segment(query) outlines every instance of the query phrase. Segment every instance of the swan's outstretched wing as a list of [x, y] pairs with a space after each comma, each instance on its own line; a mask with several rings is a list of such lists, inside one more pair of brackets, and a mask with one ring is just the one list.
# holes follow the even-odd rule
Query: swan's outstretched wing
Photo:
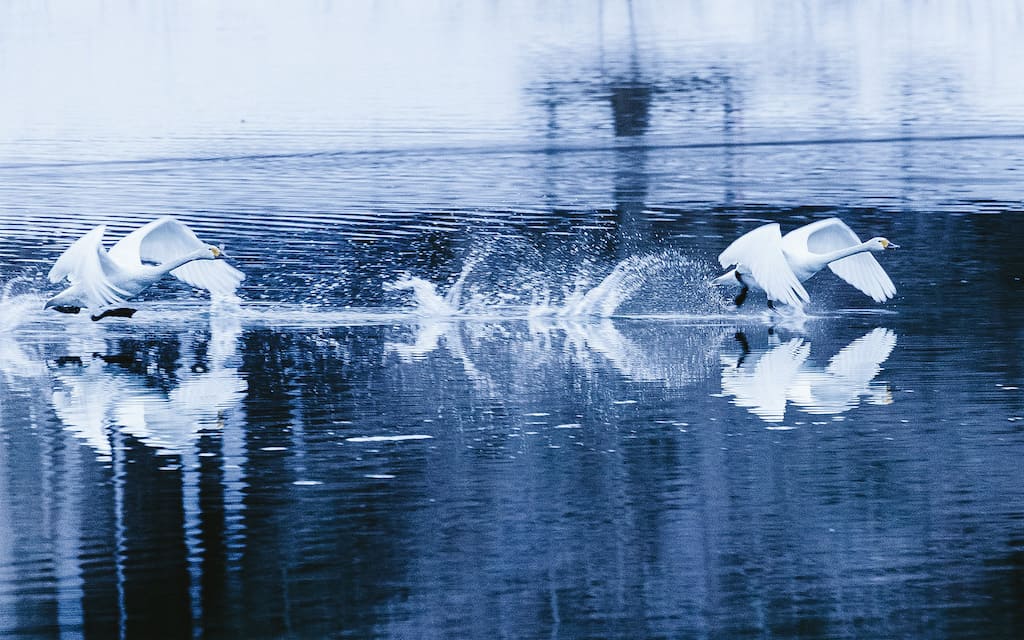
[[111, 280], [121, 269], [111, 258], [103, 247], [102, 241], [106, 225], [99, 225], [73, 243], [55, 262], [48, 275], [50, 282], [56, 283], [65, 278], [73, 285], [79, 286], [89, 302], [89, 308], [99, 308], [123, 303], [130, 295], [113, 284]]
[[[799, 252], [806, 251], [817, 254], [827, 253], [849, 247], [860, 243], [858, 236], [839, 218], [827, 218], [801, 227], [788, 233], [783, 240], [785, 249]], [[896, 289], [892, 281], [872, 254], [866, 251], [832, 262], [828, 266], [835, 274], [877, 302], [884, 302], [895, 295]]]
[[782, 236], [778, 223], [770, 223], [753, 230], [737, 239], [719, 255], [719, 261], [723, 268], [727, 268], [731, 265], [742, 265], [754, 278], [770, 299], [794, 306], [801, 306], [803, 302], [809, 301], [809, 296], [789, 265], [782, 250]]
[[[145, 262], [162, 263], [206, 246], [189, 227], [171, 217], [165, 216], [140, 227], [123, 238], [110, 249], [112, 259], [124, 264], [140, 265]], [[245, 276], [240, 271], [224, 261], [198, 260], [174, 269], [171, 274], [190, 285], [207, 290], [216, 295], [231, 295]]]

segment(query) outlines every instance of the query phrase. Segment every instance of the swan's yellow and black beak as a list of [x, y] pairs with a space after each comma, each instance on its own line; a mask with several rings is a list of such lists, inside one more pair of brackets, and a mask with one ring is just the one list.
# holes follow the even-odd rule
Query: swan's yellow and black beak
[[899, 245], [892, 242], [887, 239], [882, 239], [881, 242], [884, 249], [898, 249]]
[[211, 252], [215, 258], [226, 257], [226, 254], [224, 254], [223, 250], [217, 247], [211, 247], [210, 248]]

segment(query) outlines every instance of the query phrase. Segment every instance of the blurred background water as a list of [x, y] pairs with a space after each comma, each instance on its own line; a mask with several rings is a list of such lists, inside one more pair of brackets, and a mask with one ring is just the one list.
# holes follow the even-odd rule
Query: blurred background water
[[[492, 2], [7, 3], [0, 10], [0, 272], [6, 284], [0, 330], [0, 637], [1014, 637], [1024, 625], [1024, 390], [1021, 225], [1024, 220], [1024, 5], [1014, 2]], [[215, 305], [171, 280], [153, 289], [134, 319], [101, 321], [42, 313], [46, 271], [71, 240], [102, 222], [114, 237], [159, 215], [174, 215], [226, 249], [246, 275], [237, 305]], [[904, 248], [881, 257], [900, 295], [880, 306], [825, 273], [810, 281], [810, 318], [776, 325], [754, 298], [737, 314], [704, 284], [727, 243], [765, 220], [791, 226], [839, 215], [864, 237], [886, 235]]]

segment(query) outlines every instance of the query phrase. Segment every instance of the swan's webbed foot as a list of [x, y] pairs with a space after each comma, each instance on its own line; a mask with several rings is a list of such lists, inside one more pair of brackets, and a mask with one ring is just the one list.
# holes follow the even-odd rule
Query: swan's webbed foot
[[744, 286], [734, 300], [734, 304], [737, 308], [741, 306], [745, 301], [749, 292], [749, 287]]
[[130, 308], [114, 308], [110, 309], [107, 309], [98, 314], [92, 315], [91, 317], [92, 321], [98, 321], [107, 317], [118, 317], [131, 318], [137, 310]]
[[68, 314], [77, 314], [81, 311], [81, 307], [65, 305], [58, 305], [49, 307], [58, 312]]
[[775, 306], [773, 301], [769, 298], [767, 301], [767, 306], [769, 310], [775, 310]]

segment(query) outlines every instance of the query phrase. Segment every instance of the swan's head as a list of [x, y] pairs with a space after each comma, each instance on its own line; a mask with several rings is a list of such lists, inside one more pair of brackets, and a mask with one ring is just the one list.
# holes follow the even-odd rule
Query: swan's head
[[70, 289], [68, 289], [56, 295], [45, 302], [44, 309], [57, 308], [59, 309], [63, 307], [68, 308], [74, 307], [74, 301], [71, 294]]
[[900, 246], [883, 237], [875, 237], [868, 241], [870, 251], [883, 251], [889, 249], [896, 249]]
[[203, 259], [214, 259], [227, 257], [222, 248], [211, 245], [206, 245], [200, 252], [200, 257]]
[[724, 274], [709, 281], [709, 284], [713, 286], [725, 286], [740, 287], [744, 286], [737, 269], [732, 269]]

